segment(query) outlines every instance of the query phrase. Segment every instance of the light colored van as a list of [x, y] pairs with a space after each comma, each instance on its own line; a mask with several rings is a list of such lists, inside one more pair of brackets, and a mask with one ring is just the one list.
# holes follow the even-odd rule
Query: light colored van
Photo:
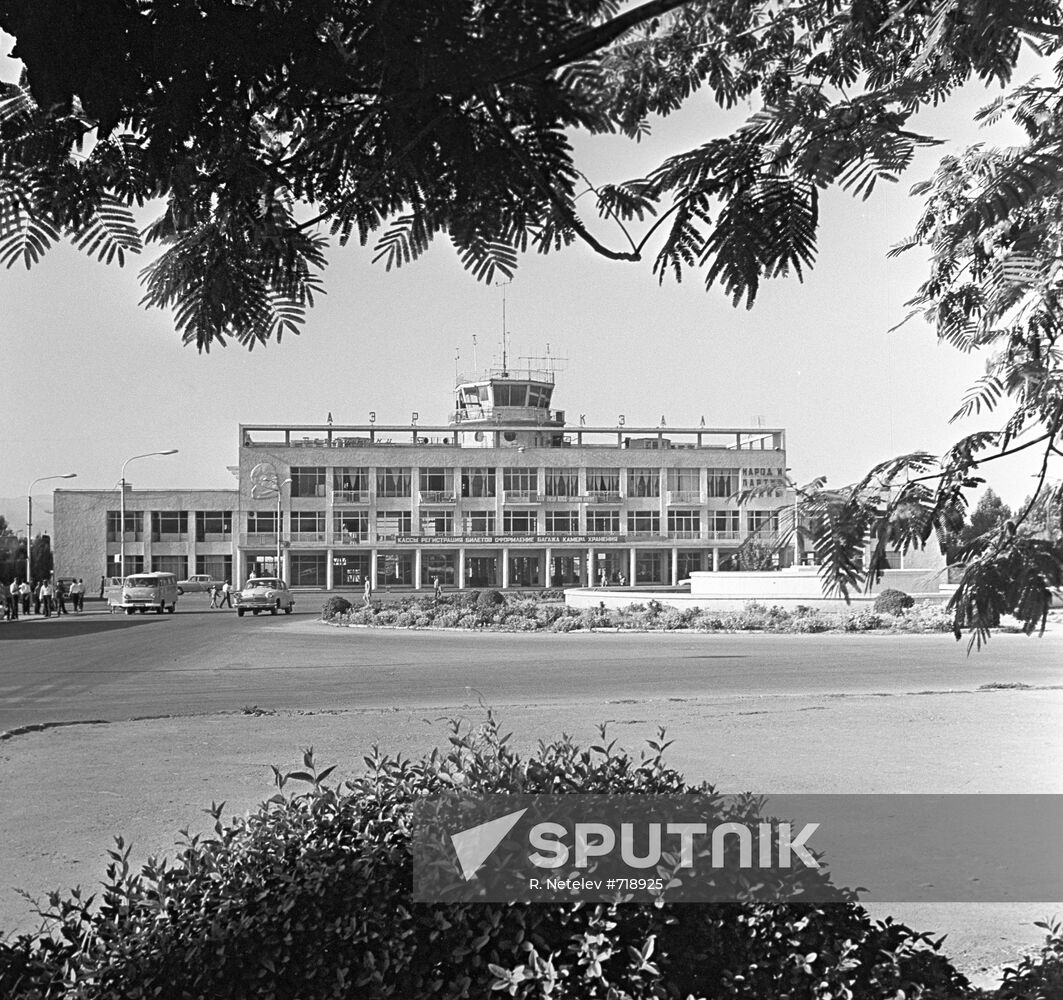
[[162, 614], [164, 610], [171, 614], [175, 611], [178, 594], [177, 580], [174, 574], [159, 572], [133, 574], [126, 577], [121, 590], [121, 606], [129, 615], [139, 610], [142, 614], [153, 608], [157, 614]]

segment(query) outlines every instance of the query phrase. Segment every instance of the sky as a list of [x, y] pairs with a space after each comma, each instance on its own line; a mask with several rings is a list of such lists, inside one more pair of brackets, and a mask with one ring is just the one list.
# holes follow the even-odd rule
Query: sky
[[[822, 474], [835, 487], [854, 481], [880, 460], [917, 448], [939, 453], [963, 434], [995, 423], [948, 424], [967, 387], [984, 371], [984, 360], [938, 344], [932, 331], [918, 319], [889, 334], [924, 275], [925, 259], [915, 252], [887, 261], [886, 250], [912, 231], [921, 205], [907, 194], [912, 184], [930, 174], [939, 156], [973, 141], [1008, 143], [1019, 137], [1010, 124], [983, 131], [970, 122], [972, 113], [1000, 92], [978, 85], [915, 121], [920, 129], [947, 139], [946, 145], [922, 154], [898, 185], [880, 185], [865, 203], [833, 189], [822, 198], [818, 264], [802, 284], [793, 278], [768, 282], [752, 310], [735, 309], [719, 290], [706, 291], [698, 273], [659, 285], [650, 265], [606, 261], [581, 244], [550, 256], [527, 255], [505, 291], [511, 357], [562, 357], [553, 404], [576, 422], [613, 426], [622, 413], [628, 425], [686, 425], [783, 427], [787, 431], [788, 464], [802, 483]], [[374, 410], [380, 423], [406, 423], [417, 410], [421, 425], [446, 422], [456, 368], [486, 367], [499, 354], [503, 289], [475, 282], [444, 239], [419, 261], [392, 273], [371, 262], [371, 247], [334, 248], [324, 279], [327, 292], [310, 314], [301, 334], [250, 352], [236, 345], [202, 354], [181, 344], [169, 312], [141, 308], [138, 272], [148, 255], [119, 268], [98, 263], [64, 243], [28, 272], [22, 265], [0, 272], [0, 402], [8, 416], [0, 442], [0, 497], [24, 496], [31, 479], [75, 471], [77, 480], [43, 486], [114, 489], [126, 459], [139, 453], [178, 448], [178, 455], [136, 461], [127, 478], [137, 488], [223, 488], [235, 485], [226, 467], [237, 461], [238, 423], [269, 423], [363, 423]], [[598, 183], [639, 176], [667, 156], [729, 131], [736, 120], [701, 102], [654, 126], [652, 137], [638, 146], [617, 137], [577, 138], [580, 166]], [[1032, 490], [1033, 460], [994, 463], [991, 484], [1008, 502], [1017, 503]], [[13, 41], [0, 33], [0, 79], [17, 80], [18, 64], [6, 57]], [[599, 226], [596, 232], [618, 246], [621, 235]], [[22, 510], [0, 511], [21, 527]], [[1021, 78], [1038, 68], [1026, 62]]]

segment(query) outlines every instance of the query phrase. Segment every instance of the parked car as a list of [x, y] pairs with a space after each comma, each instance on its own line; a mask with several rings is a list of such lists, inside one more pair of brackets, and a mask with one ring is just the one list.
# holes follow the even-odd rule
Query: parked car
[[196, 574], [185, 580], [177, 581], [178, 594], [201, 592], [208, 592], [214, 587], [221, 588], [222, 581], [214, 580], [210, 574]]
[[114, 610], [121, 607], [121, 601], [123, 582], [123, 578], [118, 576], [105, 577], [103, 589], [103, 597], [108, 606], [109, 610], [113, 613]]
[[291, 614], [294, 606], [294, 596], [283, 580], [276, 578], [250, 578], [245, 583], [240, 592], [235, 595], [235, 603], [238, 616], [243, 616], [249, 609], [255, 616], [264, 610], [275, 616], [281, 609], [287, 614]]

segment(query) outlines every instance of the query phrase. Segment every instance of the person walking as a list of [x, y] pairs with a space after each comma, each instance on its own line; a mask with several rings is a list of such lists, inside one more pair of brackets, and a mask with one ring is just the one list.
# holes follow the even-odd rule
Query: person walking
[[231, 587], [229, 581], [225, 580], [221, 589], [221, 601], [218, 607], [228, 607], [231, 609], [233, 606], [231, 602]]
[[62, 615], [66, 615], [69, 613], [66, 605], [67, 587], [61, 580], [57, 580], [54, 586], [54, 603], [57, 616]]
[[371, 606], [372, 590], [372, 586], [368, 575], [364, 583], [363, 594], [363, 604], [367, 607]]
[[435, 576], [433, 579], [433, 583], [434, 595], [437, 602], [442, 598], [442, 586], [440, 576]]
[[103, 600], [105, 593], [105, 576], [101, 575], [99, 587], [99, 599]]
[[40, 598], [41, 610], [44, 617], [50, 618], [52, 613], [53, 595], [53, 588], [51, 582], [46, 579], [41, 583], [39, 592]]
[[22, 580], [19, 586], [22, 608], [22, 613], [28, 617], [30, 611], [32, 596], [32, 588], [26, 580]]
[[84, 604], [86, 587], [83, 578], [78, 578], [77, 585], [77, 607], [76, 609], [79, 613], [84, 611]]
[[7, 595], [7, 600], [9, 608], [9, 619], [13, 621], [18, 620], [21, 600], [20, 601], [19, 584], [17, 580], [12, 580]]
[[35, 580], [31, 588], [33, 600], [33, 613], [40, 616], [42, 603], [41, 586], [40, 582]]
[[216, 582], [212, 582], [209, 590], [210, 598], [209, 609], [218, 609], [219, 586]]

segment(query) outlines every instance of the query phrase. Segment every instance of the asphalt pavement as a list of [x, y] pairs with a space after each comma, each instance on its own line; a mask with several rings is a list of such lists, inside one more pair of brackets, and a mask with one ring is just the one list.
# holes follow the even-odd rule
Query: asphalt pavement
[[602, 700], [816, 694], [826, 695], [971, 690], [987, 685], [1049, 686], [1063, 682], [1063, 635], [1054, 632], [1041, 639], [1009, 634], [996, 635], [985, 650], [971, 655], [949, 635], [890, 635], [634, 634], [622, 633], [518, 634], [330, 628], [317, 621], [316, 609], [289, 616], [237, 616], [231, 610], [208, 610], [206, 597], [189, 596], [174, 615], [111, 615], [93, 611], [57, 619], [30, 619], [0, 625], [0, 733], [31, 725], [238, 711], [252, 704], [261, 708], [291, 710], [461, 705], [474, 690], [491, 704], [570, 704]]

